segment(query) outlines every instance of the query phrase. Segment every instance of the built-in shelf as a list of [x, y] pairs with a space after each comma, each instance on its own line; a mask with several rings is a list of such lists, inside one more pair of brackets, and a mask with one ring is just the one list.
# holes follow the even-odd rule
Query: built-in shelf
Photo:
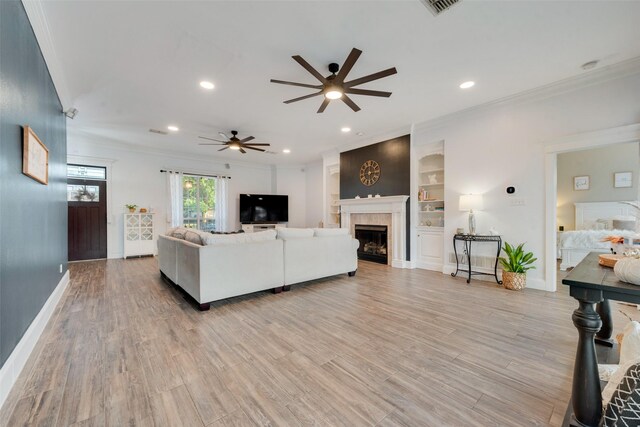
[[444, 202], [444, 200], [440, 199], [434, 199], [430, 200], [426, 200], [418, 201], [418, 203], [429, 203]]
[[444, 186], [444, 182], [440, 182], [438, 183], [430, 183], [420, 184], [420, 187], [439, 187]]
[[444, 168], [439, 168], [441, 169], [435, 169], [423, 170], [419, 172], [423, 174], [430, 173], [439, 173], [444, 172]]
[[433, 211], [419, 211], [419, 213], [426, 214], [442, 214], [446, 211], [442, 210], [435, 210]]
[[[443, 153], [444, 149], [443, 142], [433, 145], [416, 148], [416, 155], [418, 156], [416, 193], [419, 193], [418, 202], [414, 205], [417, 210], [416, 220], [417, 240], [416, 267], [424, 268], [442, 272], [444, 261], [444, 252], [445, 196], [445, 165]], [[422, 210], [426, 207], [434, 208], [439, 207], [443, 210]]]

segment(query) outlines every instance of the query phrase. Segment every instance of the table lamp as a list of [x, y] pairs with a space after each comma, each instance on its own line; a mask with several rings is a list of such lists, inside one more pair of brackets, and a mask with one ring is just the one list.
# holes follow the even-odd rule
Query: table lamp
[[476, 234], [476, 223], [474, 214], [474, 210], [481, 210], [483, 207], [483, 199], [481, 194], [466, 194], [460, 196], [459, 203], [459, 209], [462, 211], [469, 211], [469, 216], [468, 220], [469, 228], [469, 234], [474, 235]]

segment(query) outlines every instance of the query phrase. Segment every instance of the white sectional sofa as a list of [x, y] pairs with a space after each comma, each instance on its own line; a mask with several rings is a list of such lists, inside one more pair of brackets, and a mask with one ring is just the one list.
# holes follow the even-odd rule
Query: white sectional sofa
[[220, 235], [181, 228], [171, 230], [158, 239], [158, 260], [162, 276], [179, 286], [199, 303], [201, 311], [209, 309], [210, 302], [263, 290], [272, 289], [276, 292], [289, 290], [292, 284], [329, 276], [346, 273], [353, 277], [357, 268], [357, 255], [358, 241], [352, 238], [346, 229], [299, 229], [287, 228], [251, 233]]

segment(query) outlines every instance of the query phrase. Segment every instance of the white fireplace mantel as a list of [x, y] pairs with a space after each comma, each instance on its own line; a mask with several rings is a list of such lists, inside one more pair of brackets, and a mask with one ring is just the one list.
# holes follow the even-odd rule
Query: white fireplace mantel
[[406, 259], [407, 224], [406, 219], [406, 203], [409, 197], [408, 195], [402, 195], [398, 196], [390, 196], [354, 199], [341, 199], [339, 203], [341, 211], [341, 227], [351, 229], [351, 214], [391, 214], [392, 221], [391, 225], [392, 243], [393, 245], [391, 266], [401, 268], [409, 268], [409, 263]]

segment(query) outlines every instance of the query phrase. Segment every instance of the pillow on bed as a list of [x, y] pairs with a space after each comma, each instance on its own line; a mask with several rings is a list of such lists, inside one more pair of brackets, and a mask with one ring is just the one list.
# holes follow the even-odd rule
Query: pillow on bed
[[630, 220], [617, 220], [615, 219], [612, 221], [613, 229], [618, 230], [626, 230], [635, 231], [636, 227], [636, 221]]

